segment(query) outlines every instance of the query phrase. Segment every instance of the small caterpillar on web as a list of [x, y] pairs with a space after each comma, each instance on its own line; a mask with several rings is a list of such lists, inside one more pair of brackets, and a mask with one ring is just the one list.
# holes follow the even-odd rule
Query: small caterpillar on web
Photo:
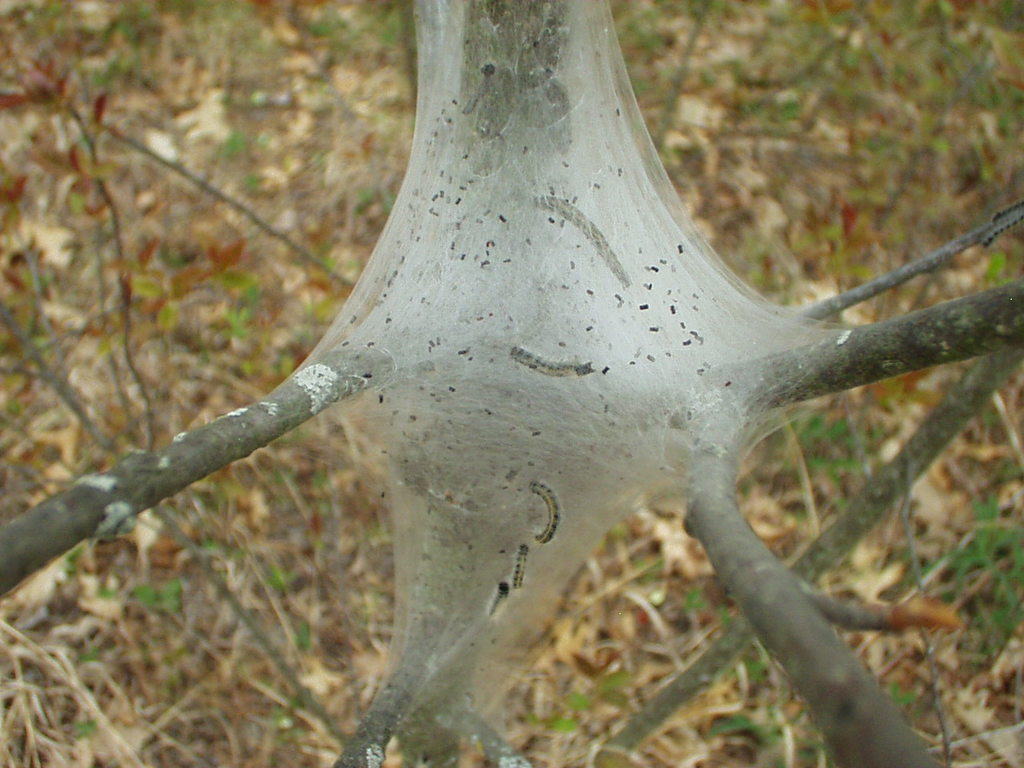
[[576, 227], [585, 238], [589, 240], [598, 254], [612, 273], [623, 287], [629, 287], [631, 283], [630, 279], [621, 262], [599, 228], [578, 208], [570, 202], [551, 195], [539, 197], [538, 202], [541, 207], [559, 214], [569, 223]]
[[556, 377], [565, 377], [574, 376], [581, 377], [593, 373], [594, 369], [590, 362], [580, 364], [571, 362], [563, 363], [546, 361], [534, 354], [520, 347], [516, 346], [511, 349], [511, 356], [514, 361], [529, 368], [545, 375]]
[[512, 582], [512, 588], [518, 589], [522, 587], [525, 569], [526, 559], [530, 548], [525, 544], [521, 544], [518, 548], [514, 568]]
[[557, 498], [551, 488], [544, 484], [538, 481], [531, 481], [529, 486], [530, 490], [541, 498], [547, 506], [549, 517], [548, 522], [544, 530], [539, 534], [535, 536], [535, 540], [541, 544], [549, 542], [554, 536], [560, 521], [560, 506]]
[[510, 590], [508, 582], [504, 581], [500, 581], [498, 584], [497, 592], [491, 607], [489, 614], [493, 615], [501, 603], [509, 596]]

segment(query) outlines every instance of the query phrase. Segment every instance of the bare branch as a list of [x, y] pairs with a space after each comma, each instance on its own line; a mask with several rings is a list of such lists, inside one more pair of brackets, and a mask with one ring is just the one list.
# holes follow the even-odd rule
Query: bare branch
[[802, 316], [814, 319], [824, 319], [900, 285], [921, 274], [935, 271], [949, 263], [954, 256], [977, 244], [988, 246], [1003, 232], [1019, 223], [1024, 217], [1024, 199], [996, 213], [991, 220], [950, 241], [919, 258], [857, 287], [816, 303], [802, 310]]
[[[146, 442], [147, 448], [152, 449], [155, 437], [155, 422], [153, 404], [147, 387], [135, 363], [134, 356], [131, 346], [131, 307], [130, 296], [122, 283], [119, 293], [123, 326], [121, 344], [125, 363], [143, 401], [143, 407]], [[112, 239], [118, 263], [122, 264], [126, 263], [120, 214], [113, 196], [102, 176], [90, 177], [109, 212]], [[99, 159], [96, 139], [78, 110], [69, 102], [67, 109], [78, 127], [93, 163], [98, 165]], [[112, 365], [114, 376], [125, 410], [130, 413], [129, 402], [120, 385], [116, 367]], [[105, 285], [102, 278], [101, 269], [97, 269], [101, 289], [100, 293], [105, 299]]]
[[143, 143], [118, 131], [111, 130], [111, 135], [118, 141], [132, 148], [181, 176], [202, 190], [240, 213], [258, 228], [268, 235], [280, 241], [306, 262], [324, 271], [332, 280], [341, 285], [351, 285], [350, 281], [337, 274], [328, 263], [316, 256], [285, 233], [274, 227], [248, 206], [225, 193], [182, 165], [155, 152]]
[[869, 604], [839, 600], [816, 590], [804, 582], [804, 591], [827, 620], [841, 629], [864, 631], [898, 632], [914, 627], [935, 629], [942, 628], [952, 629], [963, 627], [951, 608], [936, 600], [919, 597], [895, 605]]
[[695, 453], [690, 469], [687, 529], [701, 541], [718, 575], [764, 643], [785, 668], [798, 692], [804, 697], [837, 762], [845, 768], [934, 768], [935, 763], [896, 709], [803, 592], [799, 579], [769, 552], [741, 515], [735, 501], [736, 464], [732, 456], [703, 451]]
[[[1011, 346], [1024, 345], [1024, 277], [1002, 286], [895, 318], [839, 332], [828, 340], [787, 351], [760, 361], [764, 373], [756, 388], [754, 399], [759, 406], [776, 407], [840, 391], [938, 364], [958, 361]], [[738, 373], [723, 368], [726, 381]]]
[[204, 426], [176, 436], [172, 443], [159, 451], [130, 453], [108, 471], [79, 478], [75, 484], [0, 528], [0, 594], [6, 593], [25, 577], [86, 538], [107, 538], [131, 531], [138, 513], [232, 462], [245, 457], [311, 418], [329, 405], [379, 383], [390, 373], [391, 358], [381, 351], [340, 348], [292, 375], [266, 398], [225, 415]]
[[[952, 760], [951, 747], [951, 736], [939, 685], [940, 676], [935, 651], [935, 645], [927, 633], [921, 632], [929, 670], [930, 691], [933, 707], [937, 715], [942, 740], [944, 765], [949, 768]], [[924, 575], [917, 549], [916, 536], [910, 517], [910, 501], [911, 489], [908, 484], [905, 491], [903, 501], [899, 509], [914, 579], [919, 591], [924, 592]]]
[[369, 710], [361, 719], [355, 734], [345, 745], [344, 752], [334, 765], [334, 768], [379, 768], [383, 763], [386, 747], [410, 708], [410, 692], [413, 688], [403, 677], [389, 679], [385, 686], [375, 696]]
[[690, 65], [696, 46], [697, 41], [705, 25], [711, 4], [710, 0], [703, 0], [693, 15], [693, 21], [682, 56], [682, 60], [673, 76], [668, 89], [668, 97], [663, 107], [657, 129], [653, 132], [652, 139], [656, 148], [660, 151], [664, 146], [665, 139], [674, 118], [678, 101], [690, 71]]
[[88, 435], [101, 446], [108, 450], [112, 450], [114, 445], [112, 440], [101, 432], [91, 418], [71, 385], [59, 371], [50, 368], [29, 336], [19, 323], [5, 303], [0, 299], [0, 317], [21, 346], [25, 354], [36, 367], [40, 375], [53, 389], [77, 418]]
[[[988, 401], [992, 394], [1002, 385], [1024, 357], [1024, 350], [1008, 349], [978, 361], [946, 395], [943, 400], [928, 416], [894, 459], [877, 471], [862, 491], [850, 503], [847, 509], [808, 549], [794, 564], [794, 571], [812, 582], [841, 563], [856, 544], [873, 528], [964, 426]], [[688, 668], [672, 679], [634, 715], [606, 745], [609, 749], [632, 750], [652, 733], [675, 711], [703, 689], [714, 676], [734, 662], [753, 640], [753, 632], [742, 616], [737, 618]]]
[[[986, 357], [974, 364], [948, 392], [892, 460], [878, 470], [860, 493], [852, 499], [846, 510], [793, 564], [794, 571], [812, 583], [841, 563], [853, 548], [891, 509], [948, 444], [981, 409], [1024, 359], [1024, 349], [1007, 349]], [[751, 627], [742, 617], [738, 618], [685, 670], [671, 680], [631, 718], [606, 746], [613, 750], [632, 750], [651, 734], [675, 711], [703, 689], [722, 670], [734, 662], [753, 640]]]

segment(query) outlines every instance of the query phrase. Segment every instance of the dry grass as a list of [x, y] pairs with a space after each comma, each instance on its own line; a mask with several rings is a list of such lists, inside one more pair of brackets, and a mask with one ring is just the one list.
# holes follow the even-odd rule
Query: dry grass
[[[407, 18], [391, 3], [0, 0], [1, 93], [66, 79], [65, 96], [0, 111], [0, 297], [34, 340], [50, 370], [63, 373], [90, 418], [121, 452], [146, 443], [149, 417], [157, 443], [267, 391], [308, 351], [347, 291], [235, 212], [91, 124], [94, 99], [107, 92], [105, 124], [176, 158], [351, 278], [366, 260], [400, 182], [412, 128]], [[216, 588], [220, 579], [342, 730], [350, 730], [384, 674], [392, 608], [390, 536], [356, 435], [346, 443], [344, 426], [320, 420], [160, 506], [190, 540], [187, 548], [151, 512], [125, 540], [85, 545], [32, 578], [0, 604], [0, 764], [7, 766], [326, 766], [339, 751], [328, 727], [299, 701], [279, 666]], [[712, 4], [663, 153], [671, 174], [718, 247], [747, 278], [788, 302], [824, 296], [957, 235], [1021, 193], [1024, 25], [1010, 3], [770, 3]], [[729, 609], [675, 511], [648, 511], [615, 528], [572, 588], [539, 657], [509, 696], [510, 739], [543, 766], [581, 766], [666, 676], [686, 666]], [[941, 706], [957, 745], [954, 765], [1010, 768], [1024, 764], [1024, 702], [1022, 413], [1024, 381], [1018, 376], [919, 483], [912, 495], [917, 552], [930, 565], [927, 589], [960, 607], [968, 628], [934, 636]], [[865, 467], [892, 453], [957, 373], [946, 368], [870, 387], [809, 409], [752, 453], [742, 493], [754, 527], [782, 555], [793, 553], [865, 482]], [[637, 766], [810, 766], [823, 764], [815, 732], [775, 665], [756, 651], [684, 708], [642, 747]], [[12, 339], [0, 335], [1, 520], [14, 514], [110, 459]], [[621, 35], [648, 121], [657, 125], [693, 19], [681, 6], [644, 0], [616, 6]], [[940, 729], [921, 637], [864, 634], [850, 640], [932, 744]], [[983, 287], [1022, 270], [1022, 238], [1010, 234], [991, 252], [971, 252], [942, 275], [851, 313], [858, 323]], [[829, 582], [830, 589], [865, 599], [897, 599], [912, 592], [902, 526], [895, 519], [876, 530]], [[71, 106], [98, 140], [98, 159], [91, 160]], [[116, 203], [122, 253], [118, 254], [103, 188]]]

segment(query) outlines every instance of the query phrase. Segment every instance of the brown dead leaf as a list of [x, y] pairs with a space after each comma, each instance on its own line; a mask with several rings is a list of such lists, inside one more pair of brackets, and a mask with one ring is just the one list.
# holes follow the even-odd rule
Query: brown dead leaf
[[944, 603], [930, 597], [917, 596], [891, 608], [889, 615], [889, 624], [893, 629], [900, 630], [912, 627], [918, 627], [928, 629], [961, 629], [964, 625], [954, 609]]

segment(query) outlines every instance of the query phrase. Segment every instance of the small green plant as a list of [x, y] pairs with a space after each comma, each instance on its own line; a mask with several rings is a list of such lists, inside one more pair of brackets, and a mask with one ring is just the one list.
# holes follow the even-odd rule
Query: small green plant
[[140, 584], [133, 589], [132, 594], [142, 605], [151, 610], [159, 612], [171, 614], [180, 612], [182, 605], [182, 596], [183, 588], [180, 579], [175, 578], [160, 587], [149, 584]]
[[918, 696], [918, 692], [912, 690], [908, 691], [903, 689], [898, 683], [892, 682], [889, 686], [889, 693], [891, 697], [896, 703], [902, 707], [909, 708], [917, 702]]
[[311, 628], [308, 622], [303, 621], [299, 623], [295, 630], [295, 636], [294, 640], [297, 648], [302, 651], [309, 651], [312, 646], [312, 637]]
[[92, 719], [74, 722], [74, 733], [76, 739], [85, 739], [95, 734], [98, 728], [96, 721]]
[[602, 676], [597, 682], [597, 692], [600, 699], [621, 708], [628, 708], [629, 702], [626, 690], [632, 681], [632, 674], [626, 670], [617, 670]]
[[248, 140], [244, 133], [234, 129], [225, 140], [221, 148], [221, 153], [224, 157], [229, 158], [235, 157], [243, 153], [248, 148]]
[[295, 578], [295, 574], [283, 569], [275, 564], [270, 566], [267, 572], [267, 582], [270, 587], [276, 591], [281, 592], [285, 592], [290, 584]]
[[709, 735], [744, 734], [758, 743], [764, 743], [768, 734], [765, 728], [747, 716], [742, 714], [716, 719], [709, 731]]
[[970, 595], [964, 605], [964, 611], [974, 629], [976, 652], [987, 656], [1001, 649], [1024, 619], [1024, 530], [1012, 520], [993, 495], [983, 500], [976, 500], [972, 505], [976, 523], [975, 531], [950, 557], [949, 565], [953, 577], [947, 598], [954, 599], [959, 595]]

